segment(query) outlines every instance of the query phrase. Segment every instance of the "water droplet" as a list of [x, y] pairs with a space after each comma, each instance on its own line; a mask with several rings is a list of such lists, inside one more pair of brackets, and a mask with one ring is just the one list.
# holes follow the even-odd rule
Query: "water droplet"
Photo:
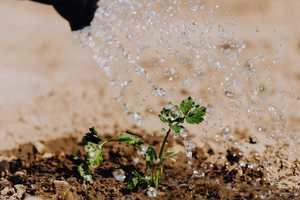
[[268, 108], [269, 113], [270, 112], [274, 112], [275, 108], [276, 107], [271, 106], [269, 107]]
[[146, 74], [145, 69], [142, 67], [138, 65], [134, 65], [135, 72], [139, 75], [141, 76], [145, 76]]
[[188, 151], [186, 154], [186, 155], [188, 159], [192, 159], [193, 157], [193, 152], [192, 151]]
[[266, 88], [265, 87], [264, 85], [260, 84], [259, 87], [259, 92], [264, 92]]
[[165, 77], [166, 76], [167, 76], [169, 81], [171, 81], [175, 79], [176, 77], [176, 69], [174, 68], [170, 68], [168, 69], [164, 72]]
[[180, 136], [184, 138], [187, 138], [188, 136], [188, 130], [186, 128], [182, 128], [180, 132]]
[[264, 128], [260, 127], [259, 127], [256, 129], [260, 132], [263, 132], [264, 130]]
[[148, 145], [144, 144], [142, 145], [141, 145], [137, 153], [140, 155], [145, 155], [149, 147]]
[[113, 175], [116, 180], [122, 182], [124, 182], [126, 178], [125, 172], [121, 169], [117, 169], [113, 171]]
[[274, 121], [283, 121], [284, 119], [284, 117], [279, 109], [273, 106], [269, 106], [268, 109], [269, 112], [271, 116]]
[[153, 187], [149, 187], [147, 191], [147, 193], [148, 197], [153, 198], [157, 197], [157, 190]]
[[155, 97], [156, 96], [161, 97], [166, 95], [166, 91], [162, 88], [160, 88], [154, 87], [152, 93]]
[[223, 134], [221, 135], [228, 136], [231, 132], [231, 131], [230, 127], [225, 127], [226, 128], [223, 128], [221, 133]]
[[132, 118], [134, 122], [137, 126], [141, 126], [143, 122], [143, 119], [139, 113], [136, 112], [132, 114]]
[[184, 144], [186, 151], [193, 151], [196, 147], [195, 143], [194, 143], [191, 141], [184, 141]]
[[128, 81], [124, 81], [119, 85], [123, 88], [127, 87], [131, 82], [132, 84], [132, 81], [130, 80]]
[[172, 110], [175, 108], [175, 105], [171, 103], [169, 103], [163, 108], [167, 109]]
[[182, 85], [185, 87], [188, 87], [192, 86], [192, 80], [191, 79], [187, 79], [182, 81]]

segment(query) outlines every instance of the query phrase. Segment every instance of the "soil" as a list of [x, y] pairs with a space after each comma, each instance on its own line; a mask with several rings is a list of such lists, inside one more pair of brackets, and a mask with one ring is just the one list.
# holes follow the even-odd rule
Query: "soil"
[[[300, 199], [299, 190], [293, 189], [281, 189], [269, 181], [264, 166], [260, 164], [260, 160], [256, 157], [255, 158], [250, 155], [246, 158], [238, 148], [232, 147], [228, 148], [226, 153], [217, 153], [211, 148], [195, 148], [193, 153], [194, 157], [192, 168], [187, 164], [186, 155], [182, 152], [177, 155], [176, 160], [171, 160], [167, 161], [162, 182], [158, 189], [157, 198], [152, 198], [148, 197], [146, 192], [148, 188], [141, 188], [135, 191], [130, 191], [126, 190], [126, 185], [132, 169], [142, 170], [145, 165], [141, 162], [134, 164], [133, 158], [139, 156], [132, 147], [119, 143], [109, 144], [105, 146], [105, 162], [95, 170], [94, 178], [94, 182], [90, 184], [83, 181], [78, 175], [71, 156], [75, 154], [83, 155], [83, 150], [79, 143], [79, 139], [74, 137], [70, 137], [47, 142], [22, 145], [16, 150], [4, 152], [3, 155], [15, 157], [11, 160], [1, 160], [0, 165], [1, 180], [0, 183], [0, 199], [23, 199], [35, 197], [39, 199], [140, 199], [230, 199], [240, 200], [245, 199]], [[119, 182], [115, 180], [112, 174], [113, 170], [122, 168], [124, 170], [127, 177], [124, 182]], [[144, 138], [147, 143], [158, 146], [162, 137], [146, 135]], [[168, 147], [174, 147], [182, 145], [182, 140], [171, 138]]]

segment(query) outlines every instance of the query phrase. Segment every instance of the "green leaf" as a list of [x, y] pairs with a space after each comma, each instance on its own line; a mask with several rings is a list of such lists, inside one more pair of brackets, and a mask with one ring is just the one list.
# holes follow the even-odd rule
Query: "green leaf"
[[188, 97], [187, 99], [183, 100], [180, 104], [180, 108], [181, 112], [185, 115], [192, 109], [195, 103], [192, 98], [193, 97]]
[[171, 127], [170, 128], [174, 131], [176, 135], [178, 135], [184, 127], [181, 125], [177, 124], [173, 124], [169, 126]]
[[171, 110], [169, 109], [163, 108], [160, 113], [159, 116], [160, 120], [164, 123], [169, 123], [169, 118]]
[[155, 149], [151, 146], [149, 146], [145, 154], [146, 166], [147, 169], [153, 168], [151, 167], [153, 166], [155, 161], [156, 161], [157, 157]]
[[148, 181], [147, 180], [143, 175], [138, 172], [139, 171], [134, 170], [133, 172], [132, 170], [132, 178], [129, 180], [127, 185], [127, 189], [132, 190], [133, 190], [142, 185], [148, 185]]
[[206, 115], [206, 108], [202, 106], [196, 105], [196, 106], [192, 108], [190, 112], [186, 115], [186, 119], [185, 117], [187, 123], [193, 124], [197, 124], [201, 123], [204, 119], [205, 113]]
[[83, 179], [84, 180], [91, 183], [92, 181], [93, 183], [93, 179], [91, 173], [91, 172], [87, 165], [83, 164], [80, 164], [77, 168], [77, 170], [79, 174]]
[[162, 109], [159, 115], [160, 120], [164, 123], [172, 124], [176, 122], [177, 123], [183, 123], [184, 121], [184, 117], [181, 112], [178, 106], [176, 105], [170, 105], [170, 108], [166, 108], [166, 107]]
[[163, 160], [165, 160], [173, 157], [177, 155], [177, 152], [175, 151], [166, 151], [168, 152], [164, 153], [163, 158]]
[[93, 126], [92, 128], [90, 128], [88, 133], [85, 133], [87, 134], [83, 137], [82, 142], [85, 145], [90, 142], [91, 143], [99, 144], [101, 141], [101, 139], [100, 139], [96, 130]]
[[73, 155], [72, 154], [71, 159], [75, 165], [78, 165], [82, 163], [84, 161], [77, 155]]
[[102, 148], [103, 144], [97, 144], [89, 142], [85, 146], [85, 150], [87, 153], [87, 161], [90, 167], [96, 167], [102, 164], [103, 160], [103, 150]]
[[139, 137], [135, 135], [128, 133], [123, 133], [125, 134], [120, 134], [122, 135], [118, 136], [117, 141], [124, 142], [130, 145], [134, 145], [134, 146], [143, 144], [144, 143], [142, 139]]

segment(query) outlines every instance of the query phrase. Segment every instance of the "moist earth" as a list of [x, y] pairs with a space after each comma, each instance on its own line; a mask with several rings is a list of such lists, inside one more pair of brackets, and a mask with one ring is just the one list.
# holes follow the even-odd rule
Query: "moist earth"
[[[79, 142], [81, 138], [69, 137], [50, 141], [23, 145], [11, 151], [2, 152], [6, 156], [15, 157], [9, 160], [3, 159], [0, 163], [1, 180], [0, 185], [0, 199], [33, 199], [37, 197], [41, 199], [64, 199], [68, 200], [79, 199], [193, 199], [207, 199], [211, 200], [218, 199], [236, 200], [265, 199], [300, 199], [299, 190], [295, 189], [283, 189], [270, 182], [266, 175], [266, 170], [257, 156], [249, 155], [245, 156], [238, 148], [230, 147], [224, 153], [216, 153], [211, 147], [196, 147], [193, 152], [193, 165], [188, 165], [186, 154], [182, 151], [172, 160], [167, 161], [164, 170], [163, 179], [158, 189], [156, 197], [148, 197], [146, 188], [142, 188], [132, 191], [127, 190], [126, 186], [132, 170], [141, 170], [146, 166], [134, 148], [121, 143], [107, 144], [104, 149], [104, 163], [95, 170], [93, 183], [85, 183], [76, 171], [76, 166], [72, 160], [73, 155], [83, 155], [84, 151]], [[147, 143], [158, 147], [162, 138], [157, 135], [147, 135], [143, 137]], [[112, 172], [117, 169], [123, 169], [127, 177], [123, 183], [115, 180]], [[182, 138], [172, 138], [167, 147], [183, 146]], [[250, 139], [248, 143], [254, 143]]]

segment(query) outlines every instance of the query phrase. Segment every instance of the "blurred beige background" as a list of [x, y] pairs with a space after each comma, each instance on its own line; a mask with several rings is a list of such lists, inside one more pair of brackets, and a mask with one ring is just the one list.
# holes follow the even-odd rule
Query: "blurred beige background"
[[[14, 147], [18, 144], [44, 139], [49, 139], [72, 134], [84, 133], [87, 128], [94, 125], [101, 127], [109, 132], [110, 128], [117, 124], [126, 129], [130, 127], [128, 119], [121, 114], [121, 107], [113, 101], [110, 93], [108, 83], [103, 73], [96, 65], [88, 49], [81, 48], [79, 43], [74, 39], [67, 24], [51, 7], [20, 0], [0, 0], [0, 82], [0, 150]], [[271, 99], [283, 105], [288, 114], [286, 127], [287, 131], [287, 137], [296, 138], [295, 142], [299, 141], [300, 119], [300, 34], [300, 2], [296, 0], [244, 0], [210, 1], [202, 1], [211, 6], [219, 5], [220, 9], [216, 17], [216, 22], [221, 24], [229, 19], [233, 19], [236, 25], [231, 29], [237, 37], [243, 38], [247, 43], [248, 52], [261, 52], [277, 56], [281, 63], [272, 69], [272, 75], [277, 89], [285, 89], [289, 92], [287, 98], [275, 96]], [[226, 112], [223, 120], [226, 122]], [[281, 98], [287, 99], [284, 103]], [[244, 128], [241, 124], [238, 128]], [[261, 66], [262, 71], [265, 66]]]

